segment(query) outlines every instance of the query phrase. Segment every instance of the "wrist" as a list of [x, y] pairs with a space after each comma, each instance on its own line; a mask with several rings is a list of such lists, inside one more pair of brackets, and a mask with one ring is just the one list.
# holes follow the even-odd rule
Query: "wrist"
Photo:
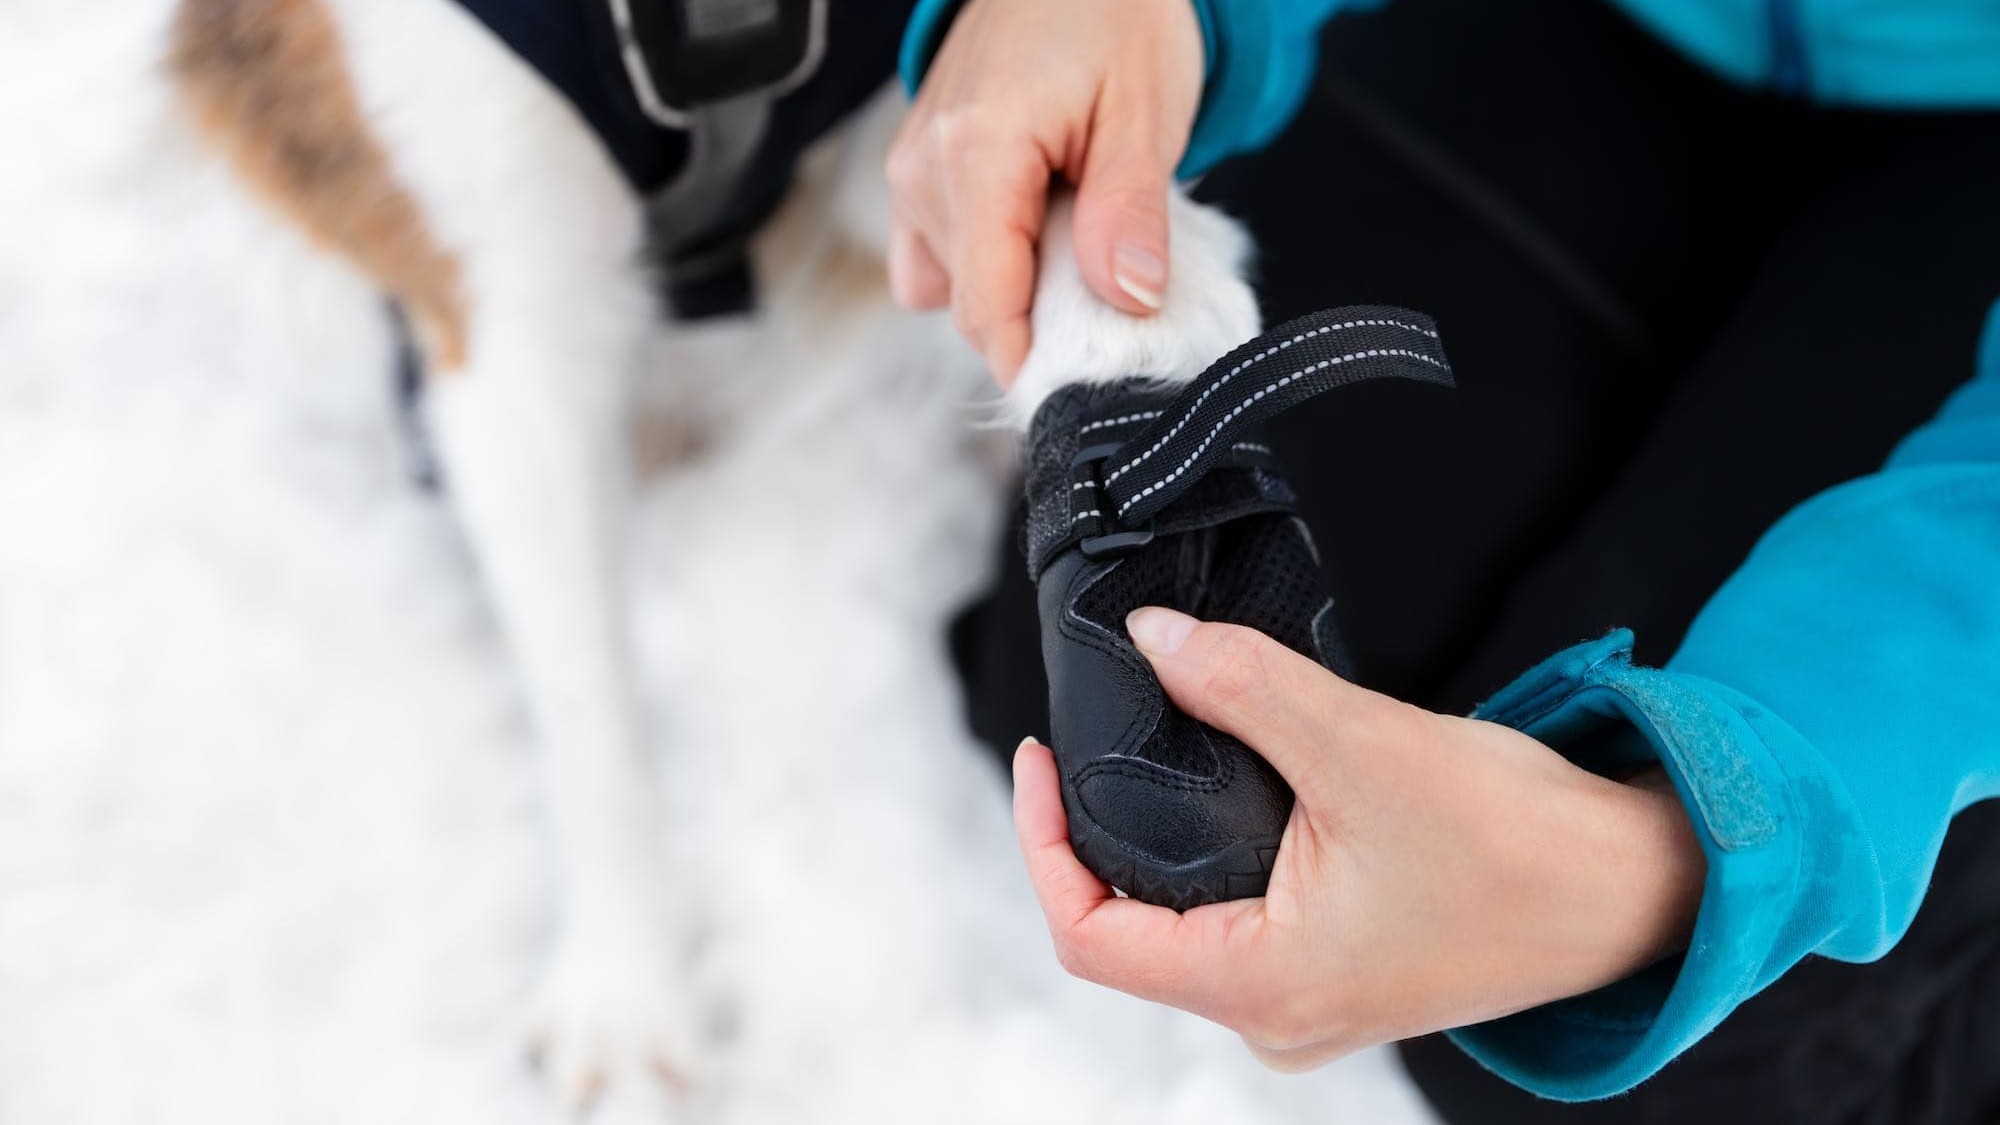
[[1674, 791], [1666, 785], [1624, 784], [1574, 766], [1545, 745], [1509, 728], [1473, 721], [1458, 737], [1478, 751], [1455, 762], [1438, 762], [1449, 777], [1437, 783], [1442, 825], [1452, 843], [1425, 864], [1444, 887], [1440, 910], [1452, 921], [1441, 930], [1453, 970], [1439, 974], [1435, 955], [1423, 956], [1424, 1031], [1484, 1022], [1589, 992], [1625, 979], [1685, 947], [1700, 905], [1707, 864], [1697, 836]]
[[1454, 1013], [1453, 1026], [1496, 1018], [1602, 988], [1630, 976], [1685, 947], [1700, 900], [1705, 861], [1689, 821], [1673, 792], [1614, 782], [1557, 760], [1507, 802], [1509, 827], [1502, 836], [1505, 858], [1487, 870], [1491, 897], [1481, 909], [1482, 929], [1474, 938], [1486, 979], [1476, 1011]]
[[1577, 908], [1572, 917], [1587, 948], [1562, 950], [1576, 959], [1577, 975], [1560, 995], [1570, 995], [1610, 984], [1685, 949], [1699, 908], [1707, 865], [1697, 835], [1671, 783], [1656, 769], [1623, 784], [1590, 775], [1577, 812], [1579, 868], [1573, 883], [1561, 893]]

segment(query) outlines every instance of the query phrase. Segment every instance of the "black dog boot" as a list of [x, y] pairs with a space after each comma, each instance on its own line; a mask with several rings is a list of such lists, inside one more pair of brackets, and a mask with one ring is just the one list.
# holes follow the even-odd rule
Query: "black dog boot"
[[1255, 429], [1262, 421], [1306, 398], [1357, 380], [1391, 376], [1449, 385], [1452, 377], [1430, 318], [1394, 307], [1358, 306], [1323, 312], [1288, 323], [1226, 355], [1186, 387], [1141, 380], [1062, 387], [1039, 407], [1030, 429], [1027, 548], [1030, 577], [1037, 582], [1044, 658], [1051, 692], [1051, 737], [1074, 849], [1087, 868], [1136, 899], [1177, 909], [1264, 893], [1294, 797], [1277, 772], [1244, 744], [1177, 711], [1126, 634], [1124, 617], [1136, 607], [1160, 604], [1204, 619], [1251, 626], [1341, 674], [1346, 670], [1329, 597], [1309, 532], [1293, 510], [1293, 493]]

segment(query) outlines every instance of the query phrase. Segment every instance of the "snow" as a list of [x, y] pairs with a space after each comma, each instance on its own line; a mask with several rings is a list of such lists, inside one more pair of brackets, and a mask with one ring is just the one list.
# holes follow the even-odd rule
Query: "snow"
[[[510, 672], [446, 502], [412, 487], [387, 376], [390, 344], [379, 301], [364, 283], [248, 203], [168, 113], [157, 65], [159, 6], [17, 0], [0, 18], [0, 144], [11, 154], [0, 195], [0, 1122], [537, 1122], [563, 1119], [525, 1060], [518, 1020], [552, 927], [536, 761]], [[820, 398], [645, 486], [635, 549], [639, 633], [669, 815], [668, 855], [699, 928], [685, 966], [712, 1033], [700, 1079], [685, 1099], [614, 1090], [598, 1118], [700, 1122], [1427, 1122], [1390, 1056], [1373, 1051], [1301, 1079], [1265, 1074], [1226, 1031], [1064, 978], [1054, 964], [1010, 841], [1003, 779], [961, 727], [941, 634], [947, 615], [982, 579], [998, 517], [986, 471], [957, 432], [971, 412], [909, 370], [880, 377], [881, 398]], [[828, 364], [876, 363], [891, 327], [861, 326]]]

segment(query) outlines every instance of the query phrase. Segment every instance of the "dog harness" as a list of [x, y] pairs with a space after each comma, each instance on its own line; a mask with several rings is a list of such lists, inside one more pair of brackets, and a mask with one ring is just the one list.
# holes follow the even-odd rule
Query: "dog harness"
[[808, 146], [878, 91], [893, 76], [897, 44], [913, 0], [523, 0], [457, 1], [562, 94], [591, 128], [635, 191], [649, 200], [649, 236], [663, 258], [667, 302], [676, 315], [688, 319], [742, 311], [754, 305], [755, 288], [746, 253], [746, 241], [783, 199], [798, 158]]

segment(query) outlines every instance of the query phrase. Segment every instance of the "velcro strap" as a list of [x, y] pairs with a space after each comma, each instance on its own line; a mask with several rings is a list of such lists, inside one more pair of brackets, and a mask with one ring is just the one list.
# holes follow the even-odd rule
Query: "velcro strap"
[[1231, 454], [1236, 436], [1300, 402], [1332, 389], [1368, 379], [1396, 377], [1450, 386], [1454, 382], [1433, 321], [1423, 314], [1388, 306], [1351, 306], [1318, 312], [1290, 321], [1228, 353], [1188, 385], [1157, 419], [1106, 460], [1102, 478], [1105, 499], [1113, 506], [1107, 517], [1120, 524], [1142, 523], [1174, 500], [1211, 467]]
[[[1313, 313], [1281, 325], [1223, 356], [1165, 404], [1087, 423], [1076, 431], [1067, 487], [1070, 500], [1067, 527], [1048, 527], [1030, 543], [1030, 569], [1035, 572], [1059, 551], [1081, 543], [1090, 554], [1111, 553], [1150, 539], [1155, 518], [1219, 468], [1271, 468], [1269, 451], [1258, 438], [1260, 424], [1294, 405], [1332, 389], [1368, 379], [1399, 378], [1450, 386], [1454, 380], [1433, 321], [1423, 314], [1390, 306], [1350, 306]], [[1272, 492], [1267, 472], [1252, 473], [1262, 491]]]

